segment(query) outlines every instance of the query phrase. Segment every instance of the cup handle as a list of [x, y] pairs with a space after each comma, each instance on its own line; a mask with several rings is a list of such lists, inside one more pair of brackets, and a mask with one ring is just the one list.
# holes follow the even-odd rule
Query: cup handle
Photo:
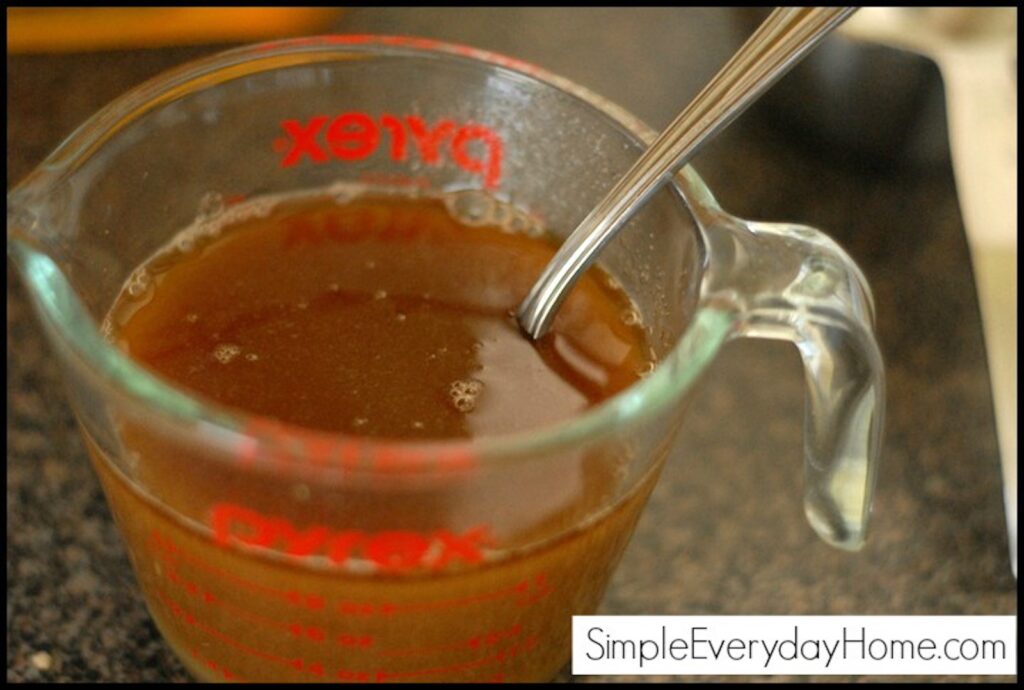
[[885, 406], [885, 380], [882, 359], [873, 333], [874, 307], [871, 292], [859, 268], [833, 240], [814, 228], [792, 224], [751, 222], [735, 218], [716, 207], [694, 210], [706, 243], [701, 308], [723, 312], [732, 324], [728, 338], [747, 337], [787, 340], [796, 344], [804, 363], [807, 391], [804, 428], [805, 512], [812, 527], [826, 542], [850, 551], [863, 547], [878, 467]]

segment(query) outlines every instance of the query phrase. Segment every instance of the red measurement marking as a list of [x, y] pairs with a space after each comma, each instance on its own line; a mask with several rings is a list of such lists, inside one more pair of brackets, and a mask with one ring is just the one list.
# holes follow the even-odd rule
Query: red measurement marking
[[437, 675], [444, 675], [476, 669], [490, 664], [503, 663], [521, 655], [528, 653], [536, 648], [538, 639], [535, 635], [526, 638], [521, 642], [505, 648], [492, 655], [475, 660], [441, 667], [428, 668], [409, 671], [391, 672], [380, 670], [376, 672], [374, 679], [378, 682]]
[[384, 656], [399, 657], [432, 654], [445, 651], [463, 649], [475, 649], [492, 647], [505, 640], [517, 637], [522, 631], [521, 625], [517, 624], [505, 629], [492, 630], [483, 634], [474, 636], [454, 643], [434, 646], [380, 651], [379, 654]]
[[192, 565], [242, 588], [267, 596], [283, 600], [291, 604], [311, 610], [322, 610], [326, 604], [321, 596], [290, 591], [279, 590], [251, 582], [208, 563], [191, 553], [177, 546], [168, 538], [160, 534], [157, 530], [153, 530], [150, 535], [150, 545], [159, 548], [172, 557], [188, 562]]
[[336, 638], [339, 645], [349, 647], [367, 648], [373, 646], [373, 636], [367, 635], [341, 634]]
[[164, 554], [157, 554], [165, 563], [165, 577], [195, 598], [202, 600], [208, 606], [224, 609], [236, 618], [245, 620], [259, 625], [276, 629], [298, 638], [308, 638], [315, 642], [322, 642], [326, 637], [325, 631], [321, 628], [314, 626], [305, 626], [296, 622], [285, 623], [254, 613], [216, 596], [196, 583], [182, 577], [175, 569], [172, 561]]
[[[530, 606], [548, 596], [554, 591], [543, 572], [507, 587], [466, 597], [397, 604], [342, 601], [335, 604], [335, 611], [341, 615], [362, 616], [387, 616], [418, 613], [449, 609], [494, 601], [504, 598], [512, 598], [517, 606]], [[150, 545], [160, 550], [172, 560], [179, 559], [233, 584], [259, 594], [272, 597], [309, 610], [321, 610], [326, 606], [324, 598], [318, 595], [275, 589], [251, 582], [210, 564], [174, 544], [171, 539], [154, 530], [150, 534]]]
[[215, 673], [219, 674], [227, 681], [245, 682], [245, 680], [237, 674], [229, 669], [221, 663], [212, 660], [202, 655], [197, 648], [193, 647], [190, 650], [191, 655], [201, 664]]
[[[244, 466], [249, 466], [260, 460], [285, 472], [293, 472], [296, 468], [315, 471], [331, 468], [345, 472], [354, 471], [361, 466], [373, 472], [394, 473], [424, 472], [428, 471], [465, 473], [476, 466], [476, 458], [470, 449], [458, 445], [438, 447], [430, 452], [401, 444], [365, 443], [342, 437], [297, 429], [272, 420], [252, 419], [247, 422], [245, 430], [246, 436], [236, 452], [237, 461]], [[325, 224], [319, 227], [308, 221], [289, 228], [285, 241], [286, 246], [304, 242], [318, 244], [329, 238], [338, 240], [337, 228]], [[368, 216], [361, 216], [363, 223], [352, 223], [353, 227], [363, 226], [370, 220]], [[349, 234], [349, 240], [354, 241], [358, 236]]]
[[289, 659], [251, 647], [198, 620], [196, 616], [170, 597], [158, 587], [156, 592], [159, 599], [176, 618], [231, 647], [262, 660], [322, 677], [324, 673], [323, 665], [318, 662], [310, 662], [299, 658]]
[[552, 593], [554, 589], [547, 581], [546, 575], [542, 573], [534, 576], [532, 581], [525, 581], [517, 584], [517, 592], [520, 596], [516, 603], [520, 606], [529, 606], [543, 599]]

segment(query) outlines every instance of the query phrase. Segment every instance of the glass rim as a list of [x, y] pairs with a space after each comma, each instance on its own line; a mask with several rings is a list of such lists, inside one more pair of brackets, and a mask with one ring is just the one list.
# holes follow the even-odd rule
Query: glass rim
[[[131, 414], [187, 426], [190, 434], [200, 433], [203, 443], [237, 456], [242, 448], [254, 453], [279, 450], [280, 445], [297, 439], [320, 445], [354, 444], [388, 454], [392, 472], [407, 459], [414, 474], [424, 455], [448, 458], [479, 458], [490, 467], [500, 459], [539, 455], [584, 441], [597, 441], [654, 415], [681, 398], [715, 355], [732, 327], [729, 316], [698, 303], [692, 319], [670, 350], [650, 374], [592, 408], [570, 418], [521, 431], [463, 439], [404, 440], [347, 435], [308, 428], [207, 401], [147, 370], [103, 337], [56, 263], [42, 252], [9, 231], [17, 219], [17, 198], [22, 190], [39, 205], [45, 205], [47, 182], [35, 179], [40, 170], [66, 176], [129, 122], [170, 100], [252, 73], [237, 74], [236, 67], [285, 56], [322, 52], [324, 62], [336, 58], [338, 53], [362, 52], [383, 55], [429, 56], [473, 62], [486, 67], [508, 70], [571, 95], [622, 128], [643, 147], [652, 142], [657, 133], [627, 111], [576, 83], [521, 60], [458, 44], [416, 37], [357, 34], [286, 39], [239, 47], [186, 63], [149, 79], [110, 102], [82, 124], [8, 194], [8, 252], [18, 259], [36, 304], [50, 322], [52, 335], [73, 353], [72, 364], [94, 378], [103, 388], [140, 407], [130, 406]], [[681, 203], [703, 206], [705, 211], [722, 212], [700, 177], [688, 166], [672, 178]], [[348, 473], [377, 475], [380, 468], [346, 469]], [[293, 63], [273, 64], [260, 72], [312, 61], [316, 58]], [[700, 243], [702, 231], [693, 210], [689, 208]]]

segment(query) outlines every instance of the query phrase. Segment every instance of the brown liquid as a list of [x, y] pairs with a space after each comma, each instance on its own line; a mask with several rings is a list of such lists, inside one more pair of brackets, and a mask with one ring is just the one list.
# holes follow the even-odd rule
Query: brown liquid
[[622, 293], [610, 288], [603, 273], [592, 271], [573, 294], [550, 335], [535, 346], [523, 337], [510, 314], [553, 253], [549, 242], [491, 227], [469, 227], [454, 220], [440, 200], [369, 199], [342, 206], [323, 200], [283, 206], [269, 216], [242, 222], [197, 254], [156, 273], [153, 296], [118, 327], [117, 336], [133, 357], [174, 382], [221, 403], [303, 426], [364, 436], [400, 438], [459, 438], [525, 430], [569, 418], [632, 384], [650, 357], [640, 328], [622, 321], [631, 306]]
[[[358, 485], [289, 479], [269, 470], [244, 472], [198, 445], [154, 433], [143, 422], [122, 422], [122, 445], [133, 463], [116, 462], [90, 442], [90, 449], [155, 618], [165, 635], [195, 674], [207, 679], [366, 681], [544, 680], [568, 659], [571, 615], [594, 611], [661, 465], [658, 457], [637, 487], [623, 495], [618, 482], [623, 450], [599, 447], [400, 491], [369, 491]], [[168, 379], [218, 403], [310, 428], [354, 435], [406, 439], [453, 439], [527, 430], [576, 415], [633, 383], [650, 361], [646, 341], [627, 300], [600, 271], [590, 271], [562, 309], [550, 336], [533, 345], [520, 334], [510, 313], [555, 250], [545, 239], [457, 222], [440, 200], [364, 197], [340, 206], [326, 198], [279, 204], [268, 216], [240, 221], [185, 253], [168, 251], [148, 264], [149, 284], [131, 283], [111, 312], [112, 337], [136, 359]]]

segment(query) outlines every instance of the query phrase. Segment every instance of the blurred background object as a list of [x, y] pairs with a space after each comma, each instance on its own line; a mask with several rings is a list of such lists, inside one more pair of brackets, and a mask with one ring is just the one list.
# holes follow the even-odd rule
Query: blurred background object
[[[829, 158], [843, 160], [880, 169], [897, 165], [931, 166], [945, 164], [949, 160], [942, 78], [935, 64], [922, 55], [853, 35], [843, 26], [832, 37], [798, 65], [760, 100], [760, 115], [801, 145]], [[769, 8], [736, 8], [737, 36], [746, 36], [769, 14]], [[850, 19], [858, 18], [865, 12], [863, 7]]]
[[[827, 41], [761, 100], [766, 118], [794, 139], [828, 157], [863, 163], [877, 169], [905, 165], [927, 168], [952, 162], [981, 310], [1001, 458], [1011, 566], [1016, 575], [1017, 436], [1017, 292], [1017, 199], [1016, 8], [872, 7], [860, 9]], [[766, 9], [745, 8], [737, 10], [741, 32], [749, 32], [768, 14]]]
[[846, 34], [858, 40], [881, 43], [926, 56], [937, 64], [944, 81], [951, 153], [958, 195], [972, 260], [984, 332], [1002, 466], [1011, 566], [1015, 575], [1017, 571], [1017, 151], [1016, 51], [1017, 41], [1017, 8], [864, 8], [843, 29]]
[[255, 41], [261, 39], [323, 32], [336, 19], [341, 10], [330, 8], [223, 7], [219, 8], [12, 8], [7, 10], [8, 28], [8, 53], [68, 52], [238, 41]]

